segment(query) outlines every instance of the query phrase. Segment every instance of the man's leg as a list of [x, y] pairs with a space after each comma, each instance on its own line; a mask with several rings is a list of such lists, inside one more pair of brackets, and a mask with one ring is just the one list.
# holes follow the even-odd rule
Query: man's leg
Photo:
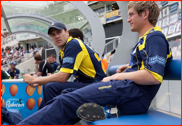
[[78, 89], [88, 85], [88, 84], [73, 82], [60, 83], [56, 82], [51, 82], [43, 86], [43, 99], [40, 105], [39, 109], [43, 108], [48, 101], [61, 94], [64, 89], [71, 88]]
[[[106, 106], [107, 104], [116, 105], [121, 108], [123, 104], [133, 100], [133, 99], [137, 99], [144, 96], [143, 95], [139, 89], [133, 82], [129, 81], [110, 81], [108, 82], [101, 82], [87, 86], [72, 92], [62, 95], [60, 95], [56, 97], [52, 100], [47, 103], [45, 107], [35, 113], [19, 123], [18, 125], [48, 125], [64, 125], [62, 124], [69, 125], [74, 124], [79, 120], [77, 116], [76, 111], [80, 105], [90, 102], [92, 103], [96, 103], [102, 106]], [[135, 92], [135, 94], [133, 93], [130, 92]]]

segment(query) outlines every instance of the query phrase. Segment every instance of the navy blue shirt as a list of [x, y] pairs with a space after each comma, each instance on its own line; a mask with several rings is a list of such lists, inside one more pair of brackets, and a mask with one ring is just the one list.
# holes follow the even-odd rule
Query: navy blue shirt
[[14, 79], [14, 76], [17, 76], [18, 79], [20, 73], [19, 69], [14, 68], [16, 69], [12, 72], [11, 73], [11, 69], [10, 69], [6, 72], [9, 73], [12, 79]]
[[[160, 27], [154, 27], [145, 33], [144, 36], [140, 37], [139, 41], [134, 48], [131, 54], [131, 58], [129, 64], [129, 65], [125, 72], [131, 72], [144, 69], [150, 72], [155, 78], [157, 80], [162, 83], [165, 70], [166, 67], [168, 66], [172, 59], [171, 50], [168, 42]], [[151, 86], [143, 85], [137, 85], [149, 99], [153, 99], [153, 98], [157, 92], [160, 86], [160, 84], [158, 85], [149, 85]]]
[[105, 76], [106, 78], [106, 72], [104, 67], [96, 51], [95, 51], [90, 47], [84, 43], [79, 39], [74, 38], [70, 37], [67, 42], [62, 52], [60, 49], [60, 62], [61, 66], [60, 71], [63, 72], [73, 74], [77, 81], [79, 82], [88, 83], [88, 82], [101, 81]]
[[52, 68], [53, 66], [54, 72], [55, 72], [58, 66], [58, 63], [56, 62], [52, 63], [51, 64]]

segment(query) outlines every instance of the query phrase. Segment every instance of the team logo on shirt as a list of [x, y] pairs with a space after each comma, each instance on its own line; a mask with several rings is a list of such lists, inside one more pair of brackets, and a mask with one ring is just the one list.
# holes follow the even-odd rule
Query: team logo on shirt
[[153, 57], [150, 57], [149, 60], [149, 64], [153, 64], [158, 63], [164, 66], [165, 66], [165, 61], [166, 61], [164, 57], [161, 57], [157, 55]]
[[72, 64], [74, 62], [74, 58], [72, 57], [66, 57], [64, 58], [63, 59], [63, 65], [64, 63], [68, 63]]

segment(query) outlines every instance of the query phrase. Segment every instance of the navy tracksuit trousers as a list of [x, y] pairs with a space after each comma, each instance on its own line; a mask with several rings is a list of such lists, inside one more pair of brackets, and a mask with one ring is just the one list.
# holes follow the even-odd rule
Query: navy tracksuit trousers
[[[43, 108], [48, 101], [53, 99], [55, 97], [62, 94], [63, 93], [70, 92], [72, 91], [83, 87], [89, 85], [89, 83], [86, 83], [72, 82], [61, 83], [57, 82], [51, 82], [43, 86], [43, 99], [39, 107], [39, 109]], [[66, 89], [68, 90], [65, 90]]]
[[116, 105], [120, 109], [121, 115], [139, 114], [146, 113], [152, 99], [150, 99], [146, 98], [142, 91], [140, 90], [139, 85], [136, 85], [133, 81], [129, 80], [116, 81], [112, 80], [108, 82], [100, 82], [83, 87], [72, 92], [60, 95], [59, 95], [48, 102], [46, 104], [44, 107], [25, 119], [19, 123], [17, 124], [20, 125], [72, 125], [78, 122], [80, 120], [79, 119], [76, 114], [76, 111], [80, 105], [91, 102], [96, 103], [102, 106], [105, 106], [109, 104], [112, 105]]

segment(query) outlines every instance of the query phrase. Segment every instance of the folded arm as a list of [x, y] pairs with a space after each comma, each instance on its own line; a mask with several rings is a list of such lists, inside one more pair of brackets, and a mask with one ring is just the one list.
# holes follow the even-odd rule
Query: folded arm
[[109, 81], [113, 79], [114, 80], [121, 80], [128, 79], [133, 81], [137, 84], [144, 85], [152, 85], [159, 84], [161, 83], [157, 80], [155, 78], [149, 71], [145, 70], [138, 70], [138, 71], [123, 73], [118, 73], [108, 77], [105, 78], [101, 81], [105, 82]]

